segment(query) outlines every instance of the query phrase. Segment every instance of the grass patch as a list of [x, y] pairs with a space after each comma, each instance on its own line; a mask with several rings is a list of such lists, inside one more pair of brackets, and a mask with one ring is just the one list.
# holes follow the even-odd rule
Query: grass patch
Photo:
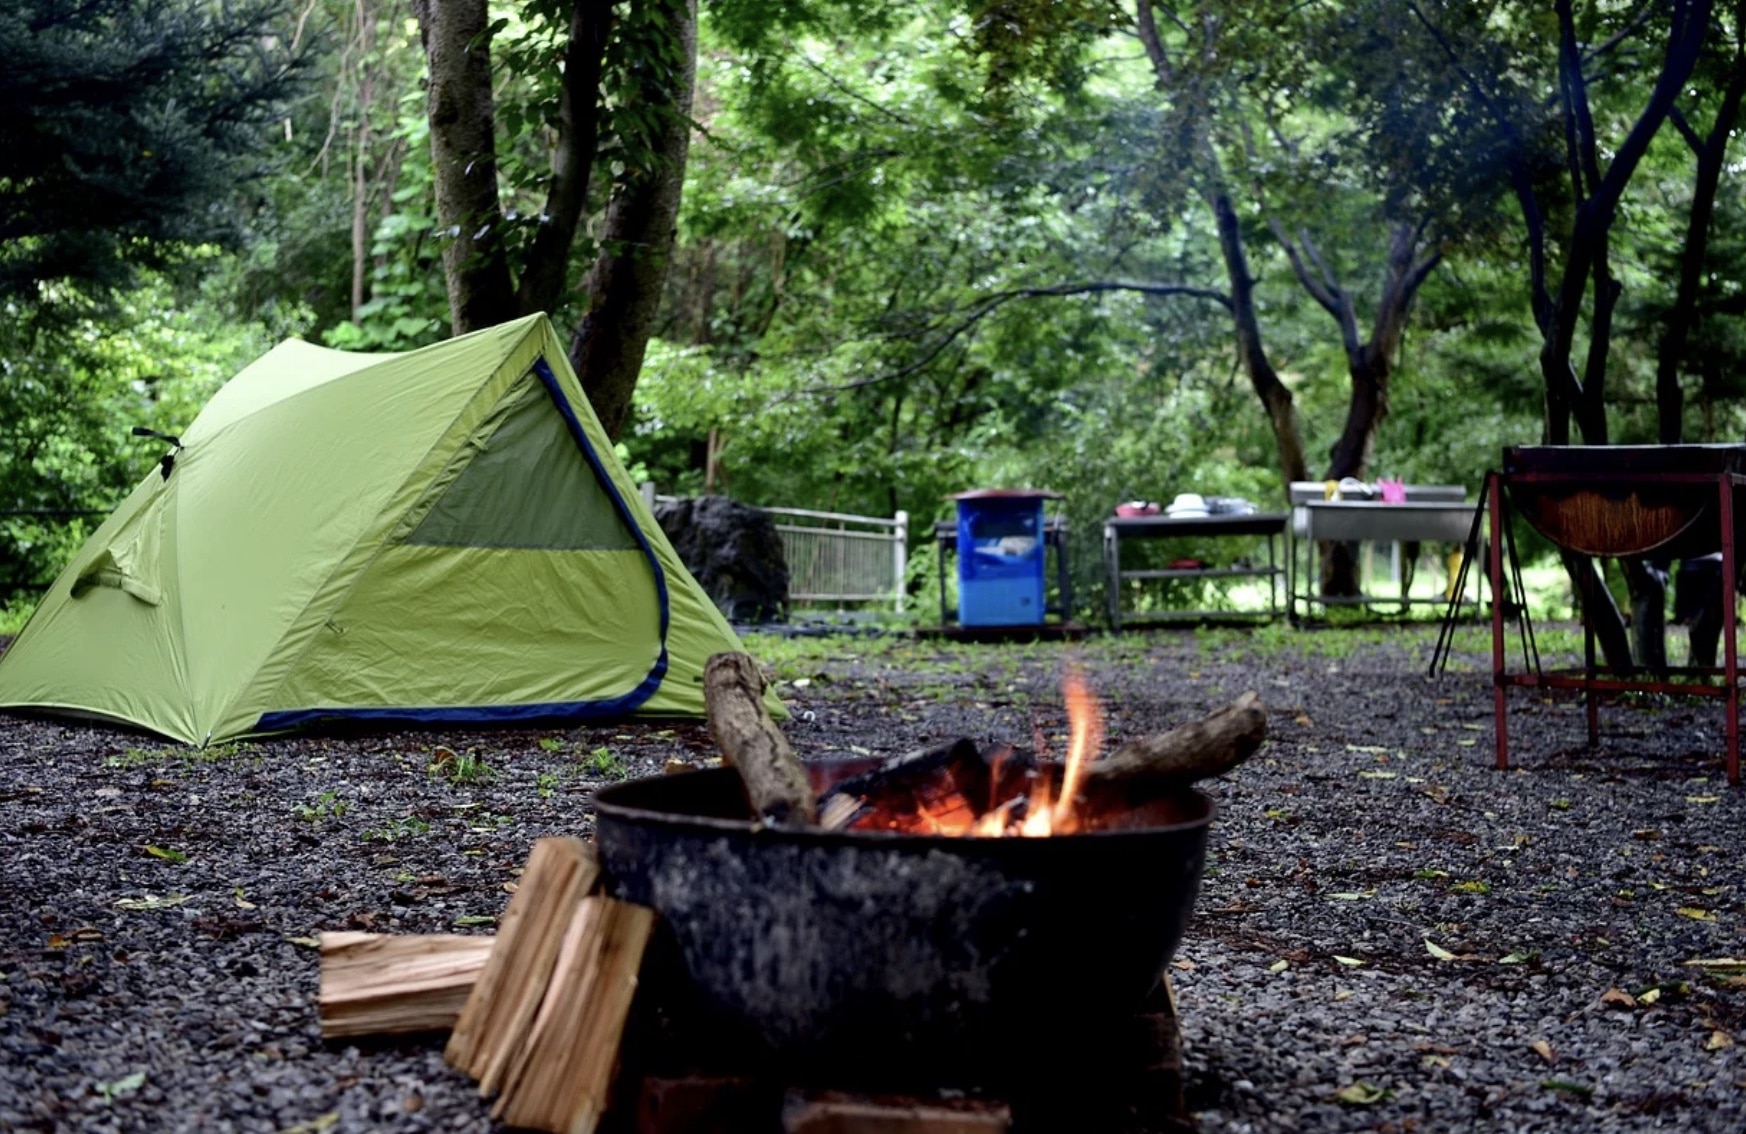
[[495, 770], [472, 748], [460, 754], [446, 746], [438, 746], [432, 753], [426, 771], [433, 778], [439, 778], [454, 786], [489, 783], [496, 776]]
[[599, 778], [615, 780], [622, 780], [628, 777], [628, 770], [622, 758], [608, 747], [602, 745], [589, 753], [583, 762], [585, 768]]

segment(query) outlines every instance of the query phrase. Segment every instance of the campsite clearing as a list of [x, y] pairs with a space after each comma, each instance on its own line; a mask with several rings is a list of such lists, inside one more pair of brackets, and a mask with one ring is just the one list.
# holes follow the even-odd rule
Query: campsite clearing
[[[1106, 702], [1111, 741], [1185, 721], [1254, 687], [1271, 707], [1267, 747], [1208, 791], [1220, 802], [1205, 883], [1174, 969], [1194, 1107], [1203, 1130], [1454, 1128], [1736, 1131], [1746, 1124], [1746, 906], [1738, 861], [1746, 794], [1722, 782], [1718, 715], [1699, 704], [1638, 698], [1603, 714], [1603, 748], [1587, 750], [1578, 706], [1525, 702], [1512, 724], [1519, 770], [1492, 771], [1486, 634], [1463, 630], [1457, 670], [1432, 683], [1422, 676], [1434, 632], [1394, 627], [1379, 631], [1178, 633], [1032, 646], [974, 647], [884, 639], [750, 639], [796, 717], [783, 726], [802, 755], [890, 754], [955, 735], [1059, 742], [1064, 726], [1058, 679], [1072, 656]], [[0, 883], [0, 1127], [23, 1130], [493, 1130], [470, 1083], [441, 1063], [441, 1041], [323, 1045], [315, 1021], [316, 932], [490, 933], [535, 837], [591, 831], [590, 793], [607, 773], [655, 774], [671, 759], [698, 761], [715, 751], [701, 724], [644, 723], [543, 730], [408, 732], [280, 739], [195, 750], [124, 732], [33, 717], [0, 719], [0, 828], [10, 868]], [[1542, 645], [1570, 646], [1569, 632], [1548, 631]]]

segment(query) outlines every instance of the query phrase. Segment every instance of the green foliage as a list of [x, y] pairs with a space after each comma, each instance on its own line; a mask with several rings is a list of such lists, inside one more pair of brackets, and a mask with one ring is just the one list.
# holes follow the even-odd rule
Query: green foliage
[[254, 0], [218, 5], [199, 0], [92, 0], [74, 5], [51, 0], [11, 0], [0, 12], [0, 158], [0, 298], [34, 299], [44, 284], [64, 281], [98, 295], [130, 283], [139, 269], [165, 267], [199, 244], [240, 242], [237, 185], [269, 138], [271, 126], [301, 60], [286, 48], [287, 6], [282, 0]]
[[44, 584], [118, 501], [162, 456], [163, 443], [130, 436], [133, 425], [145, 425], [173, 435], [181, 431], [225, 378], [271, 345], [263, 327], [228, 320], [223, 308], [224, 262], [214, 250], [198, 250], [196, 257], [214, 273], [196, 287], [178, 287], [161, 275], [145, 273], [139, 285], [102, 303], [64, 284], [49, 291], [43, 304], [0, 299], [0, 451], [7, 455], [0, 463], [0, 583], [26, 587]]
[[584, 766], [598, 778], [621, 780], [628, 776], [628, 771], [621, 757], [605, 745], [592, 750], [584, 760]]
[[441, 779], [454, 786], [488, 783], [495, 778], [496, 772], [476, 750], [469, 749], [464, 752], [458, 752], [446, 746], [439, 745], [432, 751], [427, 770], [431, 777]]
[[353, 806], [351, 801], [341, 797], [337, 791], [329, 789], [322, 792], [312, 801], [295, 805], [293, 811], [296, 817], [305, 822], [319, 825], [331, 819], [343, 818]]

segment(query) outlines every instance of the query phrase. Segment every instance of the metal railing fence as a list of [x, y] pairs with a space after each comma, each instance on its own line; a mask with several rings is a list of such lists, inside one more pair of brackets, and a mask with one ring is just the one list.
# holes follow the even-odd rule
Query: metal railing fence
[[[892, 603], [897, 613], [904, 611], [909, 515], [900, 509], [892, 518], [781, 507], [761, 508], [772, 517], [782, 543], [789, 574], [789, 602], [794, 603]], [[641, 491], [649, 506], [679, 498], [654, 494], [653, 485], [644, 484]]]

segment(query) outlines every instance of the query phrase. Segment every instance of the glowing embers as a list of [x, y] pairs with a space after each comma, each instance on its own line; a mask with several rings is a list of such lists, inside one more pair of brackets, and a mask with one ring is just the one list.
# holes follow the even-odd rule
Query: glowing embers
[[837, 829], [943, 836], [994, 837], [1044, 837], [1100, 827], [1103, 816], [1081, 794], [1087, 768], [1100, 754], [1104, 733], [1101, 703], [1077, 673], [1069, 673], [1062, 684], [1070, 730], [1065, 765], [1045, 764], [1005, 746], [983, 753], [968, 739], [890, 760], [875, 771], [840, 782], [821, 802], [822, 825]]

